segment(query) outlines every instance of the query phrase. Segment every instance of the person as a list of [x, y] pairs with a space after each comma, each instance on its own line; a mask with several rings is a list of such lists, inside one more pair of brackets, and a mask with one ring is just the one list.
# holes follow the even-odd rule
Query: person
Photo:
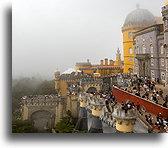
[[163, 97], [163, 91], [160, 89], [158, 93], [160, 97], [164, 98]]
[[156, 95], [154, 93], [153, 97], [153, 101], [157, 104], [158, 104], [158, 101]]
[[137, 101], [136, 105], [138, 112], [140, 109], [140, 103], [138, 102]]
[[158, 121], [162, 119], [163, 119], [163, 117], [161, 113], [159, 113], [156, 118], [157, 118], [157, 122]]
[[145, 115], [146, 121], [149, 122], [148, 117], [149, 116]]
[[168, 96], [167, 94], [164, 100], [163, 98], [163, 100], [168, 102]]
[[163, 107], [166, 107], [167, 109], [167, 101], [165, 101], [163, 105]]

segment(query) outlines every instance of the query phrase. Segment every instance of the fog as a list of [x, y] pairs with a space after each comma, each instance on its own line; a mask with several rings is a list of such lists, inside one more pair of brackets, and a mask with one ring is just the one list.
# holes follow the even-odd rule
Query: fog
[[41, 77], [47, 79], [54, 79], [53, 71], [57, 69], [61, 70], [62, 73], [69, 68], [75, 68], [75, 62], [83, 62], [89, 59], [94, 64], [98, 64], [101, 59], [108, 58], [114, 60], [117, 48], [120, 48], [122, 53], [122, 35], [121, 28], [127, 15], [136, 8], [136, 5], [139, 4], [141, 8], [147, 9], [152, 12], [156, 16], [161, 16], [161, 8], [165, 1], [161, 0], [148, 1], [146, 0], [95, 0], [17, 0], [13, 1], [12, 20], [12, 48], [13, 52], [12, 61], [12, 72], [13, 78], [21, 77], [33, 77], [31, 76]]

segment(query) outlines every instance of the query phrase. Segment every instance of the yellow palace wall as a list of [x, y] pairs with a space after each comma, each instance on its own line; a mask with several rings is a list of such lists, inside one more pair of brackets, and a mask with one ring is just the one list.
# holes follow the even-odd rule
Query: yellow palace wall
[[[146, 27], [146, 25], [129, 25], [131, 26], [126, 26], [122, 27], [123, 37], [123, 48], [124, 54], [123, 52], [124, 58], [124, 73], [130, 73], [129, 69], [131, 69], [129, 68], [133, 69], [132, 73], [133, 71], [134, 73], [134, 66], [135, 62], [134, 60], [135, 56], [134, 41], [133, 33], [138, 31]], [[130, 53], [130, 50], [128, 49], [132, 48], [132, 53]], [[131, 59], [133, 60], [130, 60]]]

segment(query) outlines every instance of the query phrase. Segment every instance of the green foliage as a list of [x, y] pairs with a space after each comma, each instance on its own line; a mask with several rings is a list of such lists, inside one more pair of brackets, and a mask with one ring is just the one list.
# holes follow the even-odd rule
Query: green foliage
[[48, 81], [46, 80], [44, 81], [40, 79], [32, 77], [33, 78], [26, 78], [16, 79], [12, 81], [12, 110], [13, 116], [17, 116], [16, 118], [18, 118], [18, 111], [19, 111], [21, 103], [21, 97], [29, 95], [43, 95], [52, 94], [56, 94], [56, 92], [54, 88], [54, 81]]
[[12, 126], [12, 132], [15, 133], [34, 133], [38, 131], [32, 126], [32, 124], [28, 121], [21, 121], [21, 99], [23, 96], [34, 95], [41, 95], [56, 94], [56, 92], [54, 88], [54, 81], [49, 81], [45, 80], [45, 81], [41, 79], [32, 77], [33, 78], [23, 78], [12, 80], [12, 113], [13, 117]]
[[27, 121], [17, 120], [14, 119], [12, 122], [12, 133], [37, 133], [38, 132], [36, 128], [33, 127], [35, 126], [32, 126], [31, 122], [26, 120]]
[[90, 133], [87, 131], [76, 131], [73, 133]]
[[41, 85], [37, 88], [36, 93], [36, 94], [41, 95], [45, 95], [56, 94], [56, 92], [54, 86], [54, 81], [45, 81], [41, 83]]
[[56, 133], [72, 133], [75, 127], [77, 119], [73, 118], [70, 111], [67, 111], [67, 116], [65, 117], [57, 123], [55, 129]]

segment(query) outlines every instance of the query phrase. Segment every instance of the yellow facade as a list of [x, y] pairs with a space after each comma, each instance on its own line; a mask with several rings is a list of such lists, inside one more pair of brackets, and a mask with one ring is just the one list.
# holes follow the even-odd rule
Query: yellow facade
[[63, 96], [66, 96], [67, 94], [67, 82], [64, 80], [58, 80], [56, 77], [55, 82], [55, 89], [59, 91], [58, 93]]
[[113, 73], [122, 73], [123, 71], [122, 65], [121, 56], [119, 49], [118, 50], [116, 56], [116, 61], [110, 60], [107, 59], [107, 58], [104, 60], [100, 60], [100, 64], [98, 65], [91, 65], [91, 63], [78, 63], [76, 66], [76, 70], [80, 70], [83, 71], [84, 75], [85, 74], [95, 75], [93, 74], [96, 73], [100, 75], [101, 76], [105, 76], [109, 75]]
[[[139, 8], [138, 4], [137, 7], [137, 9], [128, 14], [125, 20], [124, 24], [122, 28], [123, 38], [123, 42], [124, 60], [124, 73], [134, 73], [135, 57], [134, 40], [134, 33], [140, 30], [152, 25], [156, 23], [156, 19], [153, 14], [149, 11], [148, 10]], [[149, 19], [146, 19], [147, 18]]]
[[96, 117], [100, 117], [102, 113], [102, 108], [104, 107], [100, 106], [93, 106], [95, 105], [91, 106], [92, 111], [92, 115]]
[[123, 44], [124, 54], [123, 52], [124, 58], [124, 73], [133, 73], [134, 71], [134, 57], [135, 59], [134, 54], [135, 56], [134, 44], [133, 33], [139, 30], [140, 29], [135, 29], [139, 27], [137, 26], [131, 26], [127, 27], [129, 26], [125, 27], [122, 28], [123, 32]]
[[166, 0], [165, 5], [166, 7], [168, 4], [168, 0]]
[[80, 107], [85, 108], [87, 105], [87, 100], [81, 99], [80, 99]]
[[26, 104], [24, 104], [23, 111], [23, 115], [22, 116], [23, 120], [28, 120], [28, 108]]

